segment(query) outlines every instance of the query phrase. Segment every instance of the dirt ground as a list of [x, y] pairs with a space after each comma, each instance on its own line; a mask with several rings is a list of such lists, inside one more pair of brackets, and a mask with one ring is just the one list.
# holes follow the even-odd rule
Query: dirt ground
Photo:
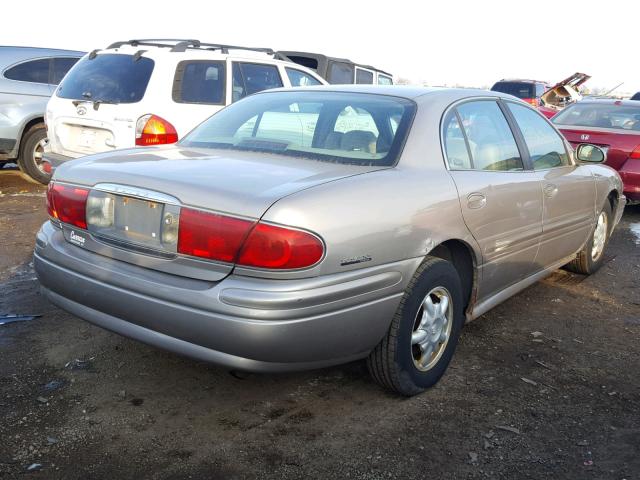
[[23, 181], [15, 171], [0, 171], [0, 314], [41, 314], [36, 320], [0, 325], [0, 478], [93, 479], [181, 479], [348, 478], [352, 479], [425, 478], [464, 479], [640, 479], [640, 207], [629, 207], [608, 248], [606, 265], [595, 275], [587, 278], [561, 271], [531, 287], [464, 328], [459, 347], [448, 372], [434, 389], [408, 400], [384, 392], [371, 381], [362, 362], [324, 370], [282, 375], [233, 375], [224, 370], [158, 350], [99, 329], [56, 308], [42, 298], [30, 263], [35, 233], [45, 217], [43, 188]]

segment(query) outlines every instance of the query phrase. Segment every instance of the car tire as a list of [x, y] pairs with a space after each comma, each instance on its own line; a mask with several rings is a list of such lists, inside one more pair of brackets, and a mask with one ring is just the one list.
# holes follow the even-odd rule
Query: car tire
[[[370, 354], [367, 360], [368, 369], [375, 381], [385, 388], [405, 396], [411, 396], [420, 393], [437, 383], [446, 370], [455, 350], [464, 320], [462, 288], [460, 278], [452, 263], [436, 257], [427, 257], [418, 269], [408, 286], [390, 326], [388, 333]], [[447, 306], [441, 306], [446, 300]]]
[[40, 123], [33, 126], [24, 134], [21, 142], [19, 158], [17, 163], [21, 171], [26, 178], [30, 180], [34, 180], [39, 183], [46, 184], [50, 181], [51, 176], [42, 170], [39, 166], [39, 162], [38, 155], [42, 155], [43, 143], [47, 137], [46, 129], [44, 124]]
[[607, 200], [604, 206], [598, 215], [596, 225], [589, 238], [583, 247], [578, 253], [575, 259], [565, 266], [566, 269], [575, 273], [589, 275], [595, 273], [602, 265], [604, 261], [604, 251], [608, 243], [612, 229], [611, 223], [613, 218], [611, 204]]

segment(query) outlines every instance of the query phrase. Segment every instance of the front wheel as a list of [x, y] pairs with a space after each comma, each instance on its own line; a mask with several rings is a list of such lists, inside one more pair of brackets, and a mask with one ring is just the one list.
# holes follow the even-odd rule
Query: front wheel
[[576, 273], [589, 275], [595, 273], [602, 265], [604, 261], [604, 251], [609, 239], [612, 228], [611, 222], [612, 216], [612, 211], [610, 203], [606, 201], [604, 206], [598, 215], [595, 228], [584, 246], [578, 253], [575, 259], [565, 266], [567, 269]]
[[18, 160], [18, 165], [22, 173], [29, 179], [45, 184], [50, 181], [51, 175], [44, 170], [43, 156], [44, 150], [47, 140], [47, 134], [44, 124], [36, 124], [29, 129], [24, 135], [21, 143], [20, 154]]
[[435, 384], [444, 373], [453, 355], [464, 320], [462, 288], [458, 273], [451, 263], [435, 257], [427, 257], [424, 263], [420, 266], [406, 290], [387, 334], [369, 356], [367, 364], [372, 377], [383, 387], [406, 396], [416, 395]]

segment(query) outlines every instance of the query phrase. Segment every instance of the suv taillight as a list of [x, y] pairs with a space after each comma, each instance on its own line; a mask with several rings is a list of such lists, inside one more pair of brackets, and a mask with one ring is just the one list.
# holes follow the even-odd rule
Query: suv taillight
[[135, 144], [138, 146], [145, 146], [176, 143], [178, 139], [177, 131], [172, 124], [160, 117], [152, 114], [148, 114], [139, 118], [136, 124], [136, 139]]
[[206, 212], [183, 207], [181, 210], [178, 237], [178, 253], [237, 264], [243, 266], [270, 269], [297, 269], [309, 267], [320, 261], [324, 254], [324, 244], [317, 236], [305, 231]]
[[51, 218], [57, 219], [61, 222], [76, 226], [83, 229], [87, 229], [86, 218], [86, 201], [89, 193], [88, 189], [58, 184], [59, 183], [50, 182], [47, 189], [47, 210]]
[[523, 101], [535, 107], [537, 107], [539, 106], [539, 102], [537, 98], [524, 98]]

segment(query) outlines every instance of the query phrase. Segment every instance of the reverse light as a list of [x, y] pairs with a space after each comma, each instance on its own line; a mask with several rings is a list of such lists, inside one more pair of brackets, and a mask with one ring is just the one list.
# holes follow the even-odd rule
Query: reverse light
[[114, 209], [115, 203], [113, 195], [105, 192], [97, 191], [92, 191], [87, 198], [86, 207], [86, 223], [89, 225], [101, 228], [111, 227], [114, 223]]
[[138, 146], [148, 146], [174, 143], [178, 141], [177, 131], [173, 125], [159, 116], [151, 114], [147, 114], [139, 118], [136, 124], [136, 137], [135, 144]]
[[89, 192], [87, 189], [50, 182], [47, 191], [47, 209], [50, 217], [57, 219], [61, 222], [73, 225], [79, 228], [86, 229], [87, 227], [85, 211], [86, 207], [86, 202]]

